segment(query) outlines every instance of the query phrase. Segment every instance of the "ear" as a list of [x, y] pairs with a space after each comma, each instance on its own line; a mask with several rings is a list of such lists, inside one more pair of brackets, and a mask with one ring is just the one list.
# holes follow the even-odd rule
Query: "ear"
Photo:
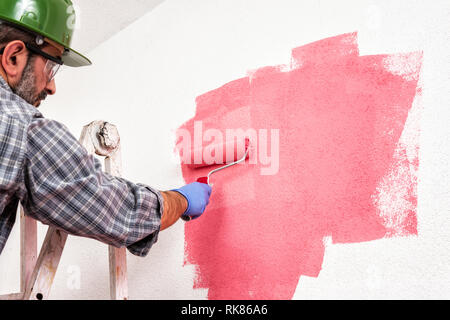
[[3, 54], [1, 57], [1, 63], [7, 75], [9, 80], [14, 83], [19, 80], [28, 60], [28, 53], [26, 49], [25, 44], [21, 41], [17, 40], [11, 42], [6, 46]]

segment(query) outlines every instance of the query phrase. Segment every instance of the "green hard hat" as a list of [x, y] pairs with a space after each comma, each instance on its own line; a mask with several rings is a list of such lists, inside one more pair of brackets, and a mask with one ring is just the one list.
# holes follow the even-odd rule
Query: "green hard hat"
[[70, 47], [75, 25], [75, 12], [71, 0], [0, 0], [0, 20], [8, 23], [32, 33], [45, 37], [63, 46], [66, 50], [62, 57], [64, 65], [76, 67], [91, 65], [91, 61], [87, 58]]

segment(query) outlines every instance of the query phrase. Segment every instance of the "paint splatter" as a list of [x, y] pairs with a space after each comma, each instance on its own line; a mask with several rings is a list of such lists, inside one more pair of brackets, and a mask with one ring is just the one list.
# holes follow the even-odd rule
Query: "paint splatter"
[[[208, 299], [291, 299], [301, 275], [317, 277], [320, 272], [325, 249], [323, 238], [330, 237], [334, 243], [350, 243], [368, 241], [393, 236], [417, 234], [416, 205], [417, 138], [409, 142], [404, 132], [417, 136], [418, 126], [405, 128], [406, 122], [417, 123], [408, 119], [415, 97], [419, 95], [418, 82], [422, 58], [421, 53], [359, 56], [356, 32], [322, 40], [292, 50], [292, 60], [288, 65], [265, 67], [252, 72], [248, 77], [236, 80], [197, 98], [197, 111], [195, 117], [179, 128], [194, 133], [194, 121], [202, 121], [204, 129], [213, 128], [224, 132], [228, 129], [279, 129], [279, 169], [275, 175], [261, 175], [262, 164], [240, 165], [216, 175], [212, 198], [206, 214], [194, 222], [186, 224], [186, 252], [185, 263], [197, 265], [198, 275], [195, 288], [208, 288]], [[206, 174], [212, 168], [194, 169], [182, 164], [182, 170], [186, 183]], [[258, 156], [262, 146], [258, 145], [254, 156]]]

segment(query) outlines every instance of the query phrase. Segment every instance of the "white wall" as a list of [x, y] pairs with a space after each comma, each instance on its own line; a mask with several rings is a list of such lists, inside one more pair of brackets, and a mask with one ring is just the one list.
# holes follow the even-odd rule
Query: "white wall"
[[[352, 1], [224, 0], [167, 0], [154, 10], [95, 49], [89, 56], [95, 64], [89, 68], [64, 71], [58, 78], [58, 93], [40, 108], [46, 116], [64, 122], [77, 137], [83, 126], [93, 120], [104, 119], [117, 125], [122, 136], [124, 173], [126, 178], [166, 190], [183, 184], [180, 170], [173, 157], [175, 129], [195, 114], [195, 97], [244, 75], [249, 69], [289, 62], [291, 48], [327, 37], [358, 30], [361, 55], [424, 50], [424, 67], [421, 81], [424, 89], [419, 178], [418, 237], [385, 239], [366, 243], [341, 245], [327, 244], [322, 270], [318, 278], [301, 277], [294, 299], [319, 298], [450, 298], [450, 220], [448, 216], [450, 206], [449, 137], [450, 60], [449, 56], [450, 4], [447, 0], [421, 1], [382, 1], [356, 0]], [[194, 267], [183, 267], [184, 228], [182, 222], [178, 222], [174, 227], [161, 233], [159, 241], [146, 259], [129, 256], [130, 299], [205, 299], [207, 290], [193, 290]], [[108, 299], [107, 247], [91, 240], [69, 237], [51, 295], [52, 299]], [[0, 292], [7, 292], [18, 288], [18, 225], [0, 260]], [[68, 289], [73, 266], [81, 271], [81, 285], [79, 289]], [[46, 228], [41, 228], [41, 240]]]
[[76, 30], [72, 42], [73, 47], [79, 52], [90, 51], [133, 22], [153, 9], [165, 0], [71, 0], [74, 5], [77, 15]]

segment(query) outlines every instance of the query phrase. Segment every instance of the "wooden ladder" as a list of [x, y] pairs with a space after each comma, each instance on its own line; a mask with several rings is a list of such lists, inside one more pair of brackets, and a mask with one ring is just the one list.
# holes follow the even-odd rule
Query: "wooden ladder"
[[[37, 221], [25, 215], [22, 207], [20, 207], [20, 252], [21, 256], [20, 293], [14, 293], [0, 296], [0, 300], [43, 300], [49, 297], [50, 291], [67, 238], [67, 233], [53, 227], [49, 227], [38, 257], [37, 254]], [[120, 138], [116, 127], [104, 121], [95, 121], [83, 127], [79, 142], [87, 149], [90, 154], [96, 154], [105, 157], [105, 172], [115, 176], [122, 176], [121, 153]], [[126, 248], [117, 248], [109, 245], [110, 297], [114, 300], [128, 300]]]

